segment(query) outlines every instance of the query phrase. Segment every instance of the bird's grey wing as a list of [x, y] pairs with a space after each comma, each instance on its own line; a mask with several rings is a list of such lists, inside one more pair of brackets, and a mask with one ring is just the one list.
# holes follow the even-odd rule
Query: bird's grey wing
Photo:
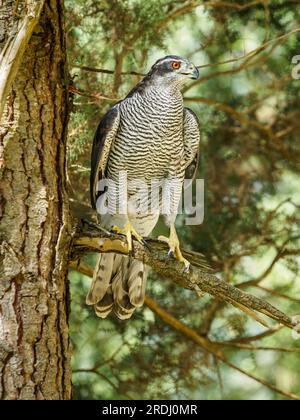
[[90, 190], [92, 208], [96, 208], [97, 192], [97, 187], [98, 181], [104, 177], [111, 147], [118, 131], [120, 120], [120, 115], [119, 106], [115, 105], [104, 115], [99, 124], [94, 137], [91, 158]]
[[199, 164], [200, 148], [200, 124], [198, 119], [196, 115], [192, 110], [188, 108], [184, 108], [183, 123], [183, 139], [184, 143], [185, 167], [185, 178], [194, 180], [196, 176]]

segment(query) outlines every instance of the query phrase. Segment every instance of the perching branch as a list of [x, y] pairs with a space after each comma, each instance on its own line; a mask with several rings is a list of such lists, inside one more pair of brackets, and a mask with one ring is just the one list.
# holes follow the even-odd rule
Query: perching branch
[[40, 14], [44, 5], [44, 0], [36, 0], [32, 1], [28, 1], [27, 12], [20, 24], [20, 28], [15, 36], [9, 37], [0, 55], [0, 120], [4, 109], [5, 102], [11, 86], [18, 71], [22, 58], [30, 39], [35, 27], [39, 20]]
[[[183, 254], [191, 263], [191, 268], [189, 273], [183, 272], [182, 264], [175, 260], [169, 260], [166, 258], [168, 250], [166, 244], [153, 240], [148, 240], [151, 251], [141, 244], [135, 241], [133, 245], [134, 252], [133, 257], [138, 260], [142, 261], [151, 267], [162, 276], [168, 278], [175, 283], [184, 288], [193, 290], [200, 294], [204, 292], [220, 300], [231, 304], [244, 312], [263, 325], [269, 327], [265, 320], [259, 315], [262, 314], [291, 329], [295, 328], [294, 327], [291, 317], [282, 312], [267, 302], [245, 292], [218, 278], [205, 265], [205, 261], [201, 255], [193, 252], [184, 251]], [[80, 229], [75, 236], [73, 244], [72, 267], [76, 269], [76, 261], [79, 261], [87, 252], [112, 252], [127, 255], [127, 246], [125, 238], [121, 235], [112, 234], [96, 227], [90, 226], [86, 229]]]

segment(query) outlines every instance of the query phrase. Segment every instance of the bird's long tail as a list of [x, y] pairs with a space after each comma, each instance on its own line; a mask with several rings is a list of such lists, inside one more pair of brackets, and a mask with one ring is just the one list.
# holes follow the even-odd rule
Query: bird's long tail
[[142, 306], [144, 301], [148, 268], [141, 262], [128, 257], [109, 253], [99, 255], [94, 272], [92, 284], [86, 299], [87, 305], [94, 305], [96, 314], [101, 318], [106, 318], [109, 313], [113, 310], [119, 319], [129, 319], [136, 308]]

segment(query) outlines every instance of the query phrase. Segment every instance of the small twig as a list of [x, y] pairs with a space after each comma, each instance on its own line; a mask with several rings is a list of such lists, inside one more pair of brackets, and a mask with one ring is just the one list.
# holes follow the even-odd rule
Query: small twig
[[244, 282], [237, 285], [237, 287], [244, 289], [245, 288], [254, 286], [258, 286], [260, 282], [262, 282], [271, 272], [277, 261], [281, 258], [282, 254], [282, 249], [280, 249], [274, 258], [271, 263], [268, 267], [260, 276], [255, 279], [247, 281]]
[[270, 294], [278, 297], [283, 299], [291, 301], [291, 302], [300, 303], [300, 299], [289, 296], [272, 289], [259, 285], [254, 286]]
[[231, 340], [230, 343], [240, 343], [247, 344], [245, 343], [255, 342], [267, 337], [271, 336], [281, 330], [283, 327], [282, 325], [278, 325], [268, 330], [261, 333], [253, 336], [245, 337], [241, 338], [241, 337]]
[[[104, 69], [87, 66], [72, 64], [71, 67], [80, 69], [81, 70], [89, 72], [93, 72], [107, 74], [114, 75], [115, 71], [113, 70]], [[120, 73], [122, 74], [120, 75], [126, 75], [139, 76], [144, 77], [145, 75], [146, 74], [134, 71], [125, 71]]]
[[91, 92], [77, 88], [74, 84], [73, 84], [69, 86], [69, 92], [74, 94], [78, 94], [78, 95], [91, 98], [95, 98], [97, 100], [106, 100], [112, 102], [118, 101], [119, 100], [118, 98], [114, 98], [108, 97], [99, 93], [95, 92]]
[[288, 353], [298, 353], [300, 352], [300, 348], [291, 348], [277, 347], [259, 346], [255, 346], [238, 342], [218, 342], [216, 343], [222, 347], [229, 347], [236, 348], [242, 350], [263, 351], [283, 352]]

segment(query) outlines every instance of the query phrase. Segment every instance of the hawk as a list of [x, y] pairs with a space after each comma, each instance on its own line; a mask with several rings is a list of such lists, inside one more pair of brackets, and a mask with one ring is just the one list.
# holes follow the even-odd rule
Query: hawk
[[199, 72], [195, 65], [182, 57], [170, 55], [158, 60], [152, 67], [148, 74], [135, 86], [125, 98], [109, 109], [100, 122], [94, 138], [91, 157], [91, 174], [90, 179], [91, 201], [93, 208], [100, 209], [104, 202], [118, 198], [121, 192], [114, 188], [109, 188], [99, 191], [99, 181], [111, 180], [117, 183], [122, 172], [127, 174], [127, 189], [126, 193], [128, 200], [125, 211], [108, 211], [101, 219], [102, 226], [127, 236], [129, 256], [108, 253], [99, 255], [94, 272], [91, 288], [86, 299], [87, 305], [94, 305], [97, 316], [104, 318], [113, 310], [119, 319], [129, 319], [134, 310], [142, 305], [144, 301], [147, 273], [144, 263], [133, 259], [131, 255], [133, 237], [140, 242], [150, 235], [157, 223], [161, 210], [161, 203], [166, 197], [160, 197], [158, 205], [149, 211], [132, 210], [129, 204], [139, 185], [146, 185], [145, 194], [139, 194], [140, 210], [147, 201], [152, 181], [171, 182], [177, 187], [168, 189], [168, 198], [171, 204], [165, 218], [170, 228], [170, 238], [160, 236], [159, 239], [168, 243], [170, 250], [169, 254], [181, 261], [185, 270], [189, 270], [189, 263], [182, 255], [175, 226], [176, 218], [186, 172], [192, 169], [195, 175], [199, 157], [200, 132], [198, 119], [194, 113], [183, 105], [182, 89], [187, 80], [199, 78]]

